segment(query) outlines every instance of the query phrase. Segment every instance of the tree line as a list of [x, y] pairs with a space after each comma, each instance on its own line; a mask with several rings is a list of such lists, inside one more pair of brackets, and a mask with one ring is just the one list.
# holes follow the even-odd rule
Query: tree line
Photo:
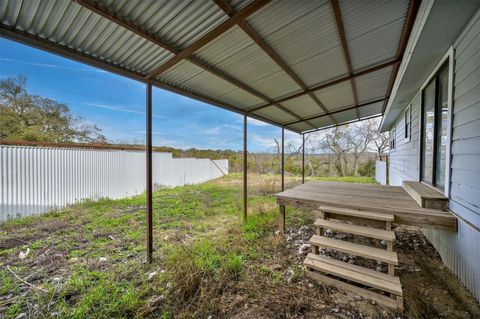
[[[72, 144], [78, 143], [97, 144], [108, 144], [108, 141], [97, 126], [89, 123], [82, 118], [74, 115], [66, 104], [28, 93], [26, 87], [26, 77], [18, 76], [0, 80], [0, 140]], [[305, 135], [305, 151], [306, 155], [305, 170], [307, 176], [350, 176], [361, 175], [374, 176], [375, 158], [382, 158], [388, 150], [388, 136], [378, 132], [379, 120], [371, 119], [351, 124], [344, 125]], [[242, 151], [224, 150], [204, 150], [192, 148], [184, 150], [170, 147], [159, 146], [155, 147], [155, 151], [171, 152], [174, 157], [188, 157], [218, 159], [229, 159], [231, 172], [241, 172], [243, 168], [243, 155]], [[250, 171], [261, 173], [279, 174], [281, 165], [281, 142], [274, 138], [274, 146], [261, 153], [249, 153], [247, 166]], [[292, 174], [301, 174], [302, 168], [302, 147], [300, 143], [288, 142], [285, 146], [285, 170]], [[135, 147], [141, 148], [145, 145], [122, 144], [116, 146]]]
[[36, 95], [29, 94], [26, 89], [26, 78], [22, 76], [18, 76], [0, 80], [0, 139], [7, 140], [58, 143], [103, 143], [107, 142], [105, 136], [101, 134], [101, 129], [94, 125], [90, 124], [80, 117], [73, 115], [70, 109], [66, 104], [58, 102], [54, 100]]

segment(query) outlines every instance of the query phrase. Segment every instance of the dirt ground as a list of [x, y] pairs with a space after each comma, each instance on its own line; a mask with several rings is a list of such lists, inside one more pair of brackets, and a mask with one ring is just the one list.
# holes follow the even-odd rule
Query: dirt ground
[[[302, 277], [283, 286], [257, 285], [259, 297], [252, 294], [251, 287], [242, 285], [235, 288], [235, 296], [231, 296], [226, 317], [237, 318], [357, 318], [480, 318], [480, 306], [455, 276], [450, 273], [431, 244], [427, 240], [418, 228], [405, 226], [395, 228], [397, 241], [393, 248], [399, 254], [399, 265], [395, 270], [401, 281], [404, 294], [404, 313], [382, 307], [375, 303], [324, 285], [320, 285], [313, 281]], [[313, 228], [308, 226], [290, 228], [286, 234], [285, 243], [278, 244], [284, 248], [269, 265], [270, 269], [281, 272], [287, 277], [292, 273], [292, 268], [301, 267], [304, 258], [311, 248], [306, 244], [313, 233]], [[386, 271], [386, 266], [350, 255], [322, 250], [319, 253], [379, 270]], [[348, 235], [330, 232], [328, 236], [345, 239]]]
[[[480, 318], [480, 306], [460, 282], [443, 264], [439, 256], [418, 228], [401, 226], [395, 228], [397, 239], [393, 247], [399, 256], [399, 265], [395, 271], [403, 286], [405, 310], [401, 313], [328, 286], [321, 285], [304, 277], [303, 260], [311, 249], [308, 242], [314, 231], [312, 213], [290, 208], [287, 217], [287, 232], [283, 237], [277, 233], [278, 208], [272, 195], [279, 186], [273, 182], [262, 182], [250, 195], [248, 224], [244, 226], [239, 213], [241, 209], [241, 179], [235, 176], [202, 185], [160, 190], [155, 195], [154, 215], [156, 223], [154, 230], [155, 255], [153, 264], [146, 263], [144, 250], [145, 236], [144, 198], [138, 197], [122, 200], [85, 203], [63, 211], [0, 226], [0, 318], [197, 318], [214, 319], [341, 318]], [[321, 249], [325, 255], [385, 272], [387, 266], [346, 254]], [[381, 246], [379, 242], [328, 231], [328, 236]], [[31, 252], [25, 257], [20, 257], [28, 248]]]

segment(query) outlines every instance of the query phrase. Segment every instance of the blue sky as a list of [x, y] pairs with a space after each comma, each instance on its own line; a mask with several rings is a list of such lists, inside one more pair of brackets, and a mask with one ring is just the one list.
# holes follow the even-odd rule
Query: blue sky
[[[68, 105], [73, 113], [82, 117], [87, 121], [95, 124], [102, 129], [102, 133], [112, 142], [144, 143], [145, 139], [145, 85], [129, 79], [8, 40], [0, 38], [0, 76], [4, 78], [23, 74], [27, 79], [27, 90], [32, 94], [50, 98]], [[226, 149], [241, 150], [243, 146], [243, 116], [160, 89], [153, 88], [153, 116], [154, 145], [175, 147], [184, 149], [192, 147], [203, 149]], [[279, 138], [281, 133], [280, 128], [258, 121], [249, 119], [249, 151], [264, 152], [273, 146], [274, 138]], [[286, 143], [300, 144], [302, 138], [297, 134], [286, 131]]]

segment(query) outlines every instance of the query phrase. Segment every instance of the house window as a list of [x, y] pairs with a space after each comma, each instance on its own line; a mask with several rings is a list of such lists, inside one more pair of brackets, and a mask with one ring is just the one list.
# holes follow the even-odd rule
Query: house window
[[448, 75], [449, 69], [447, 64], [435, 75], [423, 91], [422, 115], [421, 142], [421, 180], [441, 189], [444, 189], [445, 183], [446, 168], [447, 148], [447, 125], [449, 108], [448, 107]]
[[411, 106], [409, 105], [405, 111], [404, 114], [404, 136], [405, 140], [410, 141], [411, 137], [411, 121], [412, 117], [411, 112]]
[[390, 141], [389, 145], [390, 151], [391, 151], [395, 150], [396, 144], [396, 129], [395, 127], [391, 130], [390, 135]]

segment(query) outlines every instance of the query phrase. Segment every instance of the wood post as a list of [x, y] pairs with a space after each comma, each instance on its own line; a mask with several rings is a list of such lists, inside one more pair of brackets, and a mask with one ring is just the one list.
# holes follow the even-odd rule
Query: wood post
[[[388, 264], [388, 274], [392, 276], [394, 276], [394, 274], [395, 266], [392, 264]], [[389, 251], [393, 251], [393, 242], [389, 241], [387, 243], [387, 250]], [[385, 229], [386, 227], [386, 230], [390, 231], [392, 227], [391, 226], [391, 222], [386, 222]]]
[[246, 113], [244, 116], [244, 133], [243, 140], [244, 138], [243, 159], [243, 220], [245, 224], [247, 221], [248, 196], [247, 179], [248, 162], [247, 143], [247, 121], [248, 119]]
[[147, 82], [146, 87], [146, 201], [147, 223], [147, 259], [149, 263], [152, 262], [153, 246], [153, 199], [152, 201], [153, 193], [152, 170], [152, 86], [151, 82]]

